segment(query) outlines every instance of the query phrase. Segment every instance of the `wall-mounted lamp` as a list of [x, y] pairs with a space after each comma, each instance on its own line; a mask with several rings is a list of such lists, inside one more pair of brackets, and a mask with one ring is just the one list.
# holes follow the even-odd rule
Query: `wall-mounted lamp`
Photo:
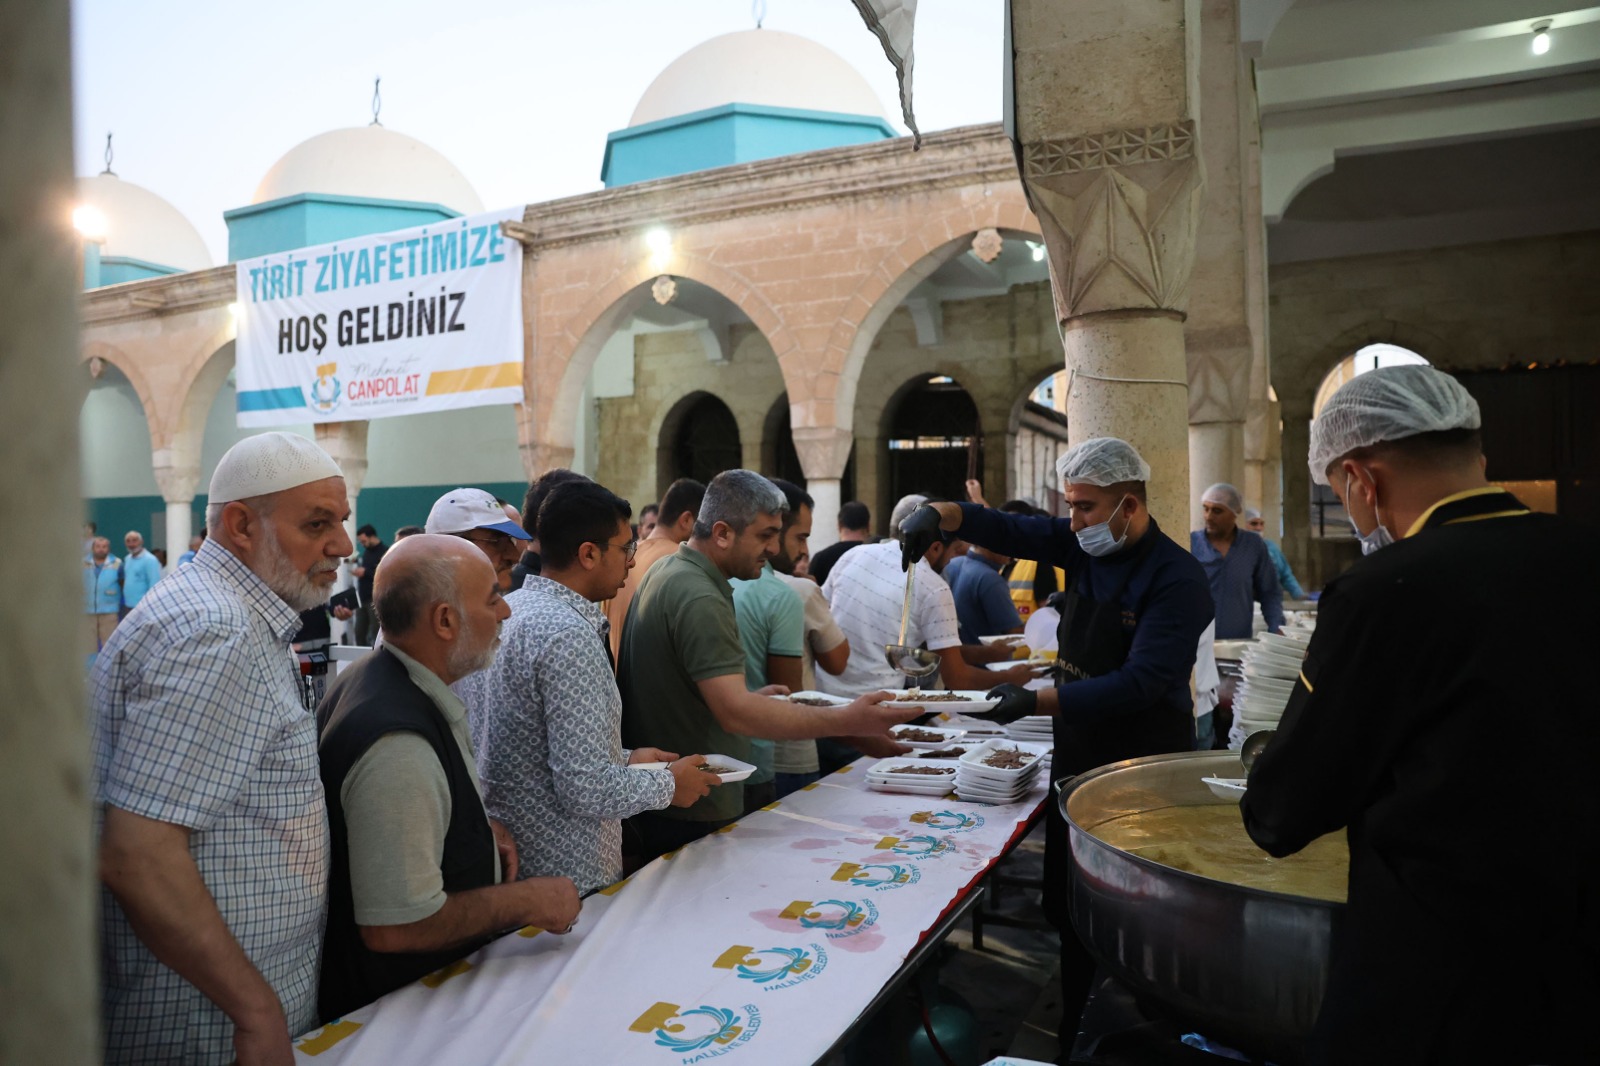
[[1546, 54], [1551, 48], [1551, 40], [1549, 32], [1552, 24], [1551, 20], [1544, 20], [1533, 25], [1534, 34], [1531, 47], [1534, 55], [1539, 56]]
[[82, 238], [90, 241], [103, 242], [107, 236], [108, 226], [106, 216], [96, 206], [84, 204], [75, 208], [72, 213], [73, 226]]

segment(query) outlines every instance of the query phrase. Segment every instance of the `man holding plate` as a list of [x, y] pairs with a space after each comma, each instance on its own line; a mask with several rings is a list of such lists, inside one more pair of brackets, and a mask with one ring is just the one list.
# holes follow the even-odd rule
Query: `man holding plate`
[[[1162, 532], [1147, 508], [1145, 487], [1151, 469], [1130, 444], [1117, 438], [1096, 438], [1079, 443], [1060, 456], [1056, 465], [1071, 512], [1068, 518], [1011, 514], [973, 504], [935, 503], [921, 507], [902, 523], [903, 568], [913, 564], [946, 533], [997, 552], [1064, 569], [1067, 578], [1058, 634], [1058, 684], [1035, 692], [1007, 682], [989, 692], [1001, 699], [990, 719], [1004, 723], [1035, 714], [1052, 716], [1057, 776], [1067, 776], [1122, 759], [1193, 749], [1194, 721], [1189, 682], [1200, 636], [1214, 616], [1204, 569], [1189, 553]], [[1089, 993], [1095, 964], [1069, 930], [1070, 867], [1065, 824], [1054, 804], [1047, 805], [1046, 911], [1062, 934], [1063, 1030], [1070, 1033]]]

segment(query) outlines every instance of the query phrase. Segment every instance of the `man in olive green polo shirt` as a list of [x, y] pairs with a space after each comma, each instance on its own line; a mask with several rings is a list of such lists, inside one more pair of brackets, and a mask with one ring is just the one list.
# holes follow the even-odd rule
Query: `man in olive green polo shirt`
[[[708, 487], [689, 541], [650, 569], [630, 605], [617, 664], [623, 707], [623, 745], [629, 748], [648, 744], [669, 750], [715, 753], [749, 761], [749, 737], [779, 740], [842, 736], [869, 754], [893, 754], [904, 749], [885, 734], [888, 728], [915, 716], [917, 711], [878, 707], [888, 693], [871, 693], [839, 708], [807, 707], [770, 697], [788, 692], [782, 685], [749, 692], [745, 683], [745, 659], [728, 578], [755, 580], [776, 552], [787, 499], [775, 485], [751, 470], [731, 470], [718, 475]], [[645, 812], [629, 820], [628, 843], [636, 857], [648, 860], [725, 826], [743, 813], [743, 786], [723, 785], [689, 807]]]

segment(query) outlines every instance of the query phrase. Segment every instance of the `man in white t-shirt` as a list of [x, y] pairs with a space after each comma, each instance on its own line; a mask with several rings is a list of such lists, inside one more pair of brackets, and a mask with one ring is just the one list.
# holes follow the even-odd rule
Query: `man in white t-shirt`
[[[853, 695], [880, 688], [899, 689], [905, 686], [905, 677], [888, 665], [884, 648], [899, 643], [906, 574], [901, 565], [900, 522], [928, 498], [911, 494], [897, 504], [889, 522], [893, 539], [852, 550], [836, 563], [823, 587], [836, 622], [850, 642], [849, 662], [836, 678], [819, 673], [817, 680], [820, 690], [835, 695]], [[1010, 649], [1000, 645], [963, 647], [959, 639], [953, 594], [939, 574], [951, 554], [953, 539], [934, 545], [918, 563], [904, 643], [908, 647], [925, 647], [940, 657], [939, 677], [949, 689], [985, 690], [1005, 681], [1021, 685], [1033, 678], [1025, 665], [998, 672], [986, 670], [984, 663], [1010, 658]]]

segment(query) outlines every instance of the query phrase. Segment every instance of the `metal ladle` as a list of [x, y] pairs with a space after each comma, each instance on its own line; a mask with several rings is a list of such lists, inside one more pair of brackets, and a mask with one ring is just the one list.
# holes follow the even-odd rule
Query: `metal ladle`
[[907, 570], [901, 621], [898, 644], [884, 646], [889, 667], [909, 676], [919, 678], [929, 676], [938, 670], [940, 659], [935, 653], [921, 648], [908, 647], [905, 643], [916, 567], [914, 563]]
[[1240, 761], [1247, 775], [1261, 752], [1265, 750], [1275, 735], [1275, 730], [1266, 729], [1256, 731], [1247, 736], [1241, 747], [1240, 754]]

